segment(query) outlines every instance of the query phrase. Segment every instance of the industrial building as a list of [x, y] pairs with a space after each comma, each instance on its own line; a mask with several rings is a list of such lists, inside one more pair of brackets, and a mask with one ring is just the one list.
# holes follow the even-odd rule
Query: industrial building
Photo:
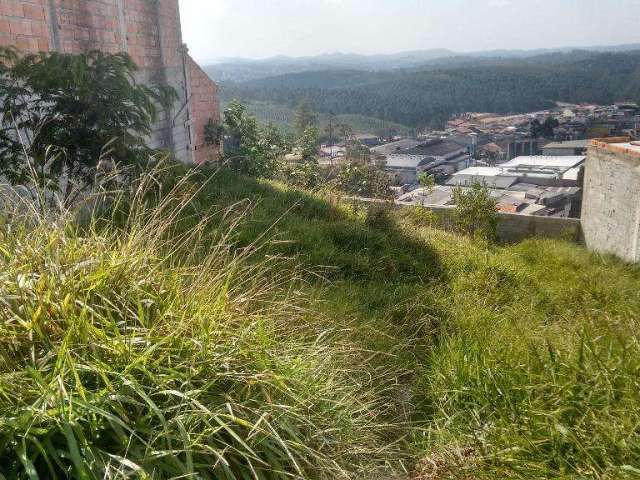
[[420, 173], [425, 172], [437, 176], [445, 177], [470, 166], [471, 160], [468, 147], [456, 142], [443, 139], [431, 139], [426, 141], [405, 140], [385, 145], [372, 149], [377, 158], [384, 162], [385, 170], [392, 175], [396, 184], [401, 185], [412, 185], [417, 183]]
[[559, 157], [543, 156], [522, 156], [493, 167], [473, 167], [457, 172], [447, 183], [454, 186], [470, 186], [477, 182], [490, 186], [495, 184], [500, 185], [510, 185], [523, 182], [540, 186], [573, 187], [579, 186], [586, 157], [582, 156], [563, 156]]
[[570, 217], [576, 218], [580, 216], [581, 202], [581, 179], [585, 160], [585, 156], [563, 157], [519, 157], [496, 167], [471, 167], [457, 172], [447, 181], [446, 185], [440, 185], [430, 189], [417, 189], [401, 196], [398, 201], [428, 206], [453, 206], [453, 193], [455, 188], [470, 188], [476, 184], [480, 184], [489, 188], [491, 195], [496, 199], [498, 210], [502, 212], [541, 216]]
[[572, 140], [574, 141], [555, 142], [545, 145], [542, 150], [544, 156], [579, 156], [586, 155], [587, 149], [589, 144], [589, 140]]

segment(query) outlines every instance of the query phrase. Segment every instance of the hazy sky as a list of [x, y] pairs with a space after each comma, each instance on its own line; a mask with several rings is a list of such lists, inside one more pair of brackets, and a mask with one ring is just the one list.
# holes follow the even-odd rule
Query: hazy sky
[[242, 57], [259, 58], [280, 55], [300, 56], [336, 52], [372, 54], [396, 52], [406, 50], [440, 48], [464, 51], [506, 48], [511, 49], [526, 49], [569, 46], [608, 45], [640, 42], [640, 0], [180, 0], [184, 39], [196, 60], [204, 62], [221, 57]]

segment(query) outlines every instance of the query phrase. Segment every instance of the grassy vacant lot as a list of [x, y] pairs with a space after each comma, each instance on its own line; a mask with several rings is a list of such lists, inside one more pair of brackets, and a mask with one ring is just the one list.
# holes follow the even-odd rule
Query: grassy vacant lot
[[385, 471], [425, 479], [464, 478], [636, 478], [640, 473], [640, 346], [637, 341], [640, 306], [640, 270], [592, 253], [565, 242], [533, 240], [514, 246], [491, 247], [430, 227], [416, 211], [392, 217], [383, 211], [366, 212], [267, 182], [258, 182], [219, 172], [191, 197], [181, 183], [160, 202], [148, 192], [128, 201], [125, 214], [80, 228], [63, 219], [33, 217], [30, 221], [4, 221], [0, 242], [2, 317], [0, 324], [0, 470], [6, 478], [122, 478], [322, 478], [387, 478]]

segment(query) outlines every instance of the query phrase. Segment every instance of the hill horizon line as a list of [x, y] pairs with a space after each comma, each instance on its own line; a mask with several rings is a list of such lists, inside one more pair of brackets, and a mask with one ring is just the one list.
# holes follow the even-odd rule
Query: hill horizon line
[[390, 59], [399, 58], [429, 56], [433, 59], [451, 56], [460, 56], [497, 57], [504, 56], [515, 57], [522, 56], [526, 57], [549, 53], [559, 53], [577, 51], [610, 52], [640, 50], [640, 43], [601, 45], [575, 46], [568, 46], [548, 48], [514, 49], [497, 49], [461, 51], [450, 49], [445, 47], [439, 48], [405, 50], [391, 53], [375, 53], [369, 54], [338, 51], [309, 55], [294, 56], [290, 55], [277, 55], [261, 58], [239, 57], [219, 57], [201, 62], [208, 66], [240, 63], [253, 64], [261, 64], [284, 62], [291, 62], [338, 59], [359, 59], [363, 60], [379, 58]]

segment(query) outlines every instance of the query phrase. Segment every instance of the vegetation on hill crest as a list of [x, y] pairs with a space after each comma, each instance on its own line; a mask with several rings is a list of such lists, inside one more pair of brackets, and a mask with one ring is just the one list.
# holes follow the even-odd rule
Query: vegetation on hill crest
[[640, 85], [638, 73], [640, 66], [640, 53], [633, 51], [622, 53], [606, 53], [582, 55], [546, 55], [524, 60], [503, 59], [445, 64], [423, 69], [371, 72], [343, 70], [304, 72], [266, 78], [238, 84], [225, 84], [222, 89], [223, 98], [235, 98], [245, 102], [271, 104], [292, 108], [302, 99], [307, 99], [316, 111], [326, 113], [363, 115], [416, 128], [427, 126], [440, 128], [451, 115], [471, 111], [503, 113], [520, 113], [550, 108], [557, 101], [578, 103], [589, 102], [603, 104], [640, 99]]

